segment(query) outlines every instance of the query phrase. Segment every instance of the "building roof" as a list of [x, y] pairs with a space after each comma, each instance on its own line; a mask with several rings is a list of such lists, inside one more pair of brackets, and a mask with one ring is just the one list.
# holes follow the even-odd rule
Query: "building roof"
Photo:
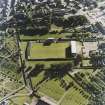
[[76, 53], [76, 41], [71, 41], [71, 53]]

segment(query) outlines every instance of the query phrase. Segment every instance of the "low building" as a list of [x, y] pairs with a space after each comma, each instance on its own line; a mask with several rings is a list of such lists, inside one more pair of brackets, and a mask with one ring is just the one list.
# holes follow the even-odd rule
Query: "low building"
[[71, 48], [71, 54], [73, 57], [77, 55], [76, 42], [77, 41], [72, 41], [70, 42]]
[[79, 53], [81, 56], [82, 52], [81, 50], [82, 44], [82, 43], [78, 41], [71, 41], [70, 40], [69, 45], [66, 49], [65, 52], [66, 58], [72, 58], [70, 57], [76, 58]]

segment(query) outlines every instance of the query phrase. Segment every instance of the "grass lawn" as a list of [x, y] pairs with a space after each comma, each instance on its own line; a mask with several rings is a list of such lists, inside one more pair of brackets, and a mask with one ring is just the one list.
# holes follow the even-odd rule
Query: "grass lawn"
[[[60, 81], [57, 79], [58, 80], [53, 79], [51, 80], [50, 80], [41, 84], [37, 87], [39, 87], [39, 92], [40, 92], [44, 93], [42, 95], [44, 94], [56, 100], [57, 101], [59, 101], [60, 97], [61, 98], [65, 91], [64, 88], [63, 89], [60, 85]], [[42, 80], [44, 76], [44, 72], [42, 72], [37, 76], [32, 78], [32, 82], [34, 86], [40, 81]], [[71, 78], [66, 75], [64, 78], [64, 79], [66, 82], [70, 82], [73, 80]]]
[[30, 58], [40, 59], [43, 58], [41, 59], [46, 58], [65, 58], [65, 50], [68, 46], [68, 43], [52, 43], [51, 45], [47, 46], [43, 46], [43, 44], [41, 43], [34, 43], [30, 46], [32, 46], [30, 52]]
[[30, 103], [31, 99], [27, 96], [16, 96], [18, 97], [13, 97], [10, 101], [9, 105], [24, 105], [25, 102]]
[[64, 93], [66, 91], [61, 87], [60, 86], [60, 81], [59, 80], [53, 81], [55, 80], [49, 80], [49, 81], [43, 84], [42, 85], [39, 90], [41, 92], [54, 99], [57, 101], [59, 100]]
[[67, 63], [71, 62], [71, 60], [69, 61], [28, 61], [26, 62], [27, 66], [32, 66], [33, 67], [37, 64], [44, 64], [45, 65], [45, 69], [46, 68], [50, 67], [51, 64], [56, 64], [63, 63]]
[[[55, 64], [55, 63], [57, 64], [57, 63], [63, 63], [63, 62], [71, 62], [71, 61], [26, 61], [26, 64], [27, 66], [31, 66], [34, 67], [36, 64], [44, 64], [45, 65], [45, 67], [49, 67], [50, 66], [50, 64]], [[27, 42], [20, 42], [21, 53], [23, 58], [25, 58], [25, 49], [26, 49]], [[64, 44], [67, 44], [67, 43], [64, 43]], [[38, 48], [37, 48], [38, 49]], [[34, 52], [33, 52], [34, 53]], [[35, 55], [35, 54], [34, 54]]]
[[[67, 82], [65, 83], [74, 82], [75, 85], [78, 89], [77, 90], [73, 87], [70, 88], [67, 93], [63, 100], [61, 105], [87, 105], [88, 99], [85, 99], [82, 94], [81, 95], [79, 89], [83, 91], [84, 91], [85, 96], [86, 95], [90, 95], [88, 94], [78, 85], [77, 85], [73, 79], [67, 75], [66, 75], [62, 78]], [[60, 86], [61, 83], [60, 82], [57, 78], [57, 80], [53, 79], [51, 80], [50, 80], [41, 84], [37, 87], [39, 87], [39, 90], [38, 91], [43, 94], [40, 94], [42, 97], [43, 95], [44, 94], [52, 98], [57, 101], [59, 101], [66, 91]], [[44, 76], [44, 72], [41, 72], [40, 74], [35, 77], [32, 78], [33, 85], [35, 86], [38, 82], [42, 80]]]
[[21, 56], [22, 54], [23, 59], [25, 59], [25, 52], [27, 44], [27, 42], [20, 42]]
[[65, 38], [66, 36], [72, 34], [70, 33], [65, 33], [61, 34], [52, 34], [40, 35], [32, 35], [34, 36], [26, 35], [20, 35], [20, 39], [23, 40], [27, 40], [40, 39], [48, 39], [49, 37], [58, 38]]
[[72, 86], [72, 89], [71, 87], [63, 100], [60, 105], [87, 105], [88, 103], [88, 99], [86, 99], [82, 96], [78, 90], [75, 90]]
[[[31, 54], [30, 52], [31, 58], [47, 58], [45, 57], [50, 58], [65, 58], [65, 48], [68, 47], [68, 43], [54, 43], [49, 46], [44, 46], [41, 44], [37, 43], [33, 43], [31, 47]], [[66, 95], [62, 101], [60, 105], [87, 105], [88, 101], [88, 99], [84, 98], [82, 94], [80, 93], [79, 89], [80, 89], [85, 93], [83, 94], [90, 95], [88, 94], [82, 89], [81, 88], [72, 78], [67, 75], [65, 75], [63, 79], [68, 83], [73, 81], [73, 82], [78, 89], [77, 90], [73, 87], [72, 87], [68, 90]], [[44, 94], [56, 100], [57, 101], [59, 101], [62, 97], [66, 91], [59, 85], [61, 84], [59, 80], [51, 79], [53, 80], [50, 80], [41, 84], [38, 86], [39, 88], [38, 92], [40, 92], [40, 95], [43, 96], [43, 94]], [[68, 61], [48, 61], [50, 62], [44, 61], [26, 61], [27, 65], [32, 66], [36, 66], [34, 65], [39, 63], [41, 64], [45, 64], [46, 67], [49, 67], [50, 64], [64, 62], [70, 62]], [[32, 82], [34, 86], [43, 79], [44, 75], [44, 71], [43, 71], [41, 72], [37, 75], [38, 76], [32, 78]], [[24, 53], [26, 46], [27, 43], [26, 42], [22, 42], [20, 43], [21, 47], [22, 54], [24, 57]], [[28, 97], [25, 98], [27, 99], [24, 99], [24, 96], [23, 99], [21, 98], [22, 100], [30, 100], [26, 98]], [[22, 101], [21, 103], [23, 103]], [[19, 105], [21, 105], [20, 103]]]
[[9, 105], [23, 105], [25, 102], [30, 103], [31, 103], [32, 99], [28, 96], [29, 93], [25, 88], [21, 90], [17, 93], [14, 95], [18, 95], [16, 97], [12, 97], [10, 100], [10, 101]]

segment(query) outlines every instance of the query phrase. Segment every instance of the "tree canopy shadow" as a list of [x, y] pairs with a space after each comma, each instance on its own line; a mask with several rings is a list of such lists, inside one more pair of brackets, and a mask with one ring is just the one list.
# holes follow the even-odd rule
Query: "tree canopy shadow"
[[65, 85], [67, 90], [70, 85], [69, 83], [68, 86], [63, 78], [66, 74], [68, 74], [69, 71], [72, 71], [72, 66], [73, 66], [71, 62], [69, 63], [63, 63], [55, 64], [51, 64], [49, 68], [45, 70], [43, 79], [37, 83], [36, 87], [39, 86], [44, 82], [46, 82], [53, 79], [55, 80], [59, 80], [61, 84], [60, 87], [62, 84], [64, 89], [65, 87]]
[[44, 78], [51, 80], [52, 79], [60, 79], [64, 77], [68, 72], [72, 70], [72, 63], [61, 63], [59, 64], [51, 64], [50, 68], [46, 70], [44, 74]]
[[36, 64], [34, 68], [28, 73], [28, 77], [34, 77], [39, 75], [37, 74], [40, 74], [44, 69], [44, 64]]

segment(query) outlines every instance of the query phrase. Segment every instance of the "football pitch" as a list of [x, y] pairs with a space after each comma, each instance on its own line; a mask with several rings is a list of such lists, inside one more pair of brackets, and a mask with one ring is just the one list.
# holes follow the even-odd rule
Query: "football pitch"
[[30, 53], [30, 58], [39, 59], [55, 58], [65, 58], [66, 56], [65, 51], [66, 53], [66, 48], [67, 48], [69, 44], [67, 43], [52, 43], [52, 44], [48, 46], [44, 46], [43, 43], [33, 43], [31, 44]]

